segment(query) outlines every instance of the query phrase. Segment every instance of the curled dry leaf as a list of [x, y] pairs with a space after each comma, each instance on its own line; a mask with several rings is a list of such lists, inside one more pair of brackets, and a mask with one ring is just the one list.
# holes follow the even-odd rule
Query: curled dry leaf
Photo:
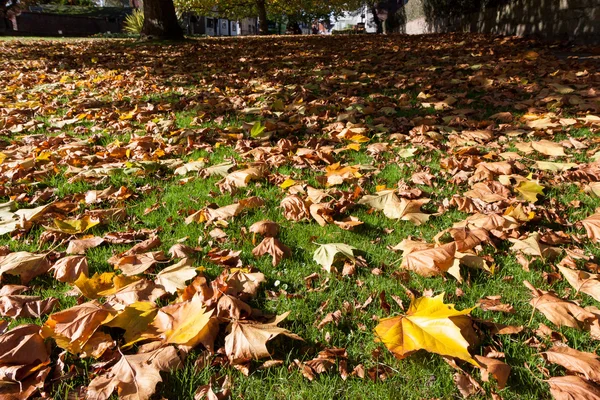
[[341, 243], [331, 243], [329, 244], [319, 245], [319, 248], [314, 252], [313, 256], [313, 260], [322, 266], [327, 272], [331, 272], [331, 268], [336, 258], [348, 259], [354, 262], [355, 258], [354, 253], [355, 247]]
[[40, 327], [32, 324], [24, 324], [0, 335], [0, 399], [26, 399], [33, 395], [37, 390], [43, 388], [45, 379], [51, 369], [47, 366], [50, 362], [49, 354], [44, 340], [40, 334]]
[[282, 243], [277, 239], [273, 237], [265, 237], [261, 243], [252, 250], [252, 254], [257, 257], [261, 256], [265, 254], [270, 254], [272, 257], [272, 264], [274, 267], [278, 265], [283, 258], [291, 257], [292, 253], [291, 249]]
[[74, 256], [70, 256], [64, 257], [55, 262], [50, 269], [54, 273], [54, 277], [60, 282], [66, 282], [71, 283], [77, 280], [81, 274], [88, 277], [88, 264], [86, 256], [76, 255]]
[[56, 342], [58, 346], [74, 354], [80, 353], [88, 341], [101, 325], [106, 323], [113, 319], [116, 313], [115, 311], [104, 306], [95, 300], [78, 305], [51, 315], [43, 326], [41, 333], [44, 338], [52, 337]]
[[552, 322], [558, 326], [566, 326], [578, 329], [581, 329], [596, 318], [594, 314], [586, 310], [573, 302], [559, 298], [553, 293], [540, 290], [535, 288], [528, 282], [524, 280], [524, 283], [532, 292], [533, 299], [529, 302], [534, 308], [541, 312]]
[[600, 242], [600, 213], [596, 213], [579, 222], [585, 228], [587, 236], [592, 242], [596, 243]]
[[154, 394], [156, 386], [161, 380], [160, 371], [170, 371], [181, 368], [182, 364], [176, 350], [172, 345], [151, 352], [131, 355], [122, 355], [118, 362], [102, 375], [96, 376], [90, 383], [87, 392], [87, 398], [97, 400], [107, 400], [116, 389], [120, 398], [126, 400], [147, 400]]
[[597, 355], [593, 353], [583, 352], [564, 346], [554, 346], [547, 351], [542, 353], [548, 361], [562, 366], [572, 373], [577, 373], [582, 375], [587, 379], [599, 383], [600, 381], [600, 361]]
[[268, 220], [262, 220], [253, 224], [249, 229], [250, 232], [257, 234], [267, 237], [275, 237], [279, 234], [280, 228], [278, 224], [272, 221]]
[[422, 276], [428, 277], [441, 275], [448, 271], [454, 264], [456, 249], [456, 245], [454, 241], [435, 248], [433, 244], [422, 243], [418, 245], [411, 245], [405, 240], [395, 248], [404, 250], [401, 267], [413, 271]]
[[600, 400], [600, 387], [578, 376], [568, 375], [569, 376], [552, 377], [547, 381], [550, 386], [550, 392], [555, 400]]
[[281, 322], [289, 315], [289, 311], [283, 314], [266, 323], [260, 323], [248, 321], [232, 321], [227, 328], [228, 334], [225, 338], [225, 349], [227, 356], [232, 364], [241, 364], [253, 360], [269, 357], [270, 353], [265, 344], [279, 335], [284, 335], [297, 340], [303, 340], [302, 338], [286, 329], [276, 326]]
[[168, 293], [174, 293], [181, 289], [184, 289], [186, 286], [185, 282], [195, 277], [197, 272], [193, 266], [193, 260], [184, 257], [181, 261], [160, 271], [156, 276], [156, 282], [164, 288]]
[[431, 215], [421, 212], [421, 207], [430, 201], [430, 199], [426, 199], [408, 200], [404, 198], [399, 199], [394, 190], [378, 191], [376, 195], [366, 195], [358, 201], [358, 204], [366, 204], [378, 210], [382, 210], [385, 216], [392, 219], [399, 219], [413, 222], [416, 225], [420, 225], [427, 221]]
[[382, 319], [375, 329], [377, 337], [376, 341], [382, 342], [397, 358], [402, 359], [421, 349], [442, 355], [458, 358], [469, 362], [476, 366], [480, 366], [471, 356], [468, 350], [469, 343], [462, 332], [472, 331], [470, 313], [473, 308], [460, 311], [456, 310], [452, 304], [443, 304], [444, 293], [434, 297], [422, 297], [413, 301], [405, 315]]
[[579, 270], [575, 270], [558, 265], [557, 267], [562, 274], [573, 288], [579, 292], [582, 292], [587, 294], [594, 298], [595, 300], [600, 301], [600, 280], [598, 275]]
[[10, 317], [14, 318], [21, 317], [31, 317], [38, 318], [51, 312], [58, 304], [58, 299], [51, 297], [43, 299], [39, 296], [10, 295], [0, 296], [0, 315], [4, 317]]
[[203, 344], [207, 349], [212, 349], [212, 344], [218, 331], [218, 324], [212, 316], [213, 310], [207, 311], [207, 310], [200, 296], [196, 295], [190, 300], [185, 302], [171, 304], [161, 308], [152, 324], [159, 338], [165, 343], [182, 345], [190, 347], [194, 347], [199, 344]]
[[281, 202], [280, 206], [283, 210], [284, 217], [288, 220], [295, 221], [300, 221], [306, 219], [310, 219], [310, 213], [308, 205], [304, 201], [304, 200], [297, 195], [291, 195], [284, 198]]
[[489, 376], [490, 374], [495, 378], [498, 383], [498, 388], [503, 389], [506, 385], [509, 376], [511, 371], [511, 366], [495, 358], [485, 357], [477, 355], [474, 357], [481, 366], [482, 379], [486, 382], [489, 381]]
[[6, 274], [20, 276], [22, 284], [26, 284], [35, 277], [46, 273], [51, 268], [47, 258], [47, 254], [36, 254], [23, 251], [18, 252], [10, 253], [4, 256], [0, 257], [0, 276]]

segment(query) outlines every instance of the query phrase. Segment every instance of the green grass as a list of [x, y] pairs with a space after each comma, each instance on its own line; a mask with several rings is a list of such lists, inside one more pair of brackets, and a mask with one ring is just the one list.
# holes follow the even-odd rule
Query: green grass
[[[493, 336], [482, 330], [480, 342], [472, 347], [473, 354], [483, 354], [487, 346], [503, 352], [512, 370], [506, 389], [499, 390], [495, 382], [482, 382], [480, 371], [466, 367], [489, 393], [494, 390], [505, 399], [545, 399], [551, 397], [540, 368], [548, 368], [553, 377], [565, 371], [544, 361], [539, 352], [551, 342], [543, 339], [539, 350], [527, 344], [541, 322], [562, 333], [574, 349], [596, 352], [597, 345], [587, 332], [553, 325], [529, 305], [531, 294], [522, 282], [581, 301], [581, 305], [598, 305], [588, 295], [575, 293], [566, 282], [548, 283], [543, 274], [554, 271], [554, 263], [536, 259], [525, 272], [506, 241], [498, 241], [497, 250], [487, 244], [481, 251], [495, 258], [495, 274], [461, 267], [465, 282], [459, 285], [452, 276], [427, 278], [412, 273], [399, 275], [401, 255], [388, 249], [407, 238], [432, 242], [437, 234], [470, 216], [451, 207], [418, 227], [409, 221], [393, 220], [357, 204], [343, 214], [357, 217], [365, 223], [354, 231], [345, 231], [332, 224], [322, 227], [314, 221], [286, 221], [279, 206], [287, 192], [265, 178], [231, 193], [222, 193], [217, 186], [220, 177], [180, 176], [155, 163], [165, 159], [196, 160], [203, 157], [208, 166], [235, 159], [239, 168], [255, 160], [244, 152], [257, 144], [246, 135], [238, 142], [226, 134], [245, 132], [242, 125], [260, 120], [278, 124], [278, 134], [261, 146], [276, 146], [280, 138], [288, 138], [300, 147], [333, 146], [339, 150], [349, 142], [333, 140], [325, 127], [347, 112], [356, 123], [365, 125], [372, 140], [357, 151], [347, 150], [331, 154], [335, 163], [373, 165], [378, 171], [335, 187], [352, 192], [358, 184], [366, 195], [374, 193], [377, 186], [397, 187], [399, 181], [422, 190], [432, 201], [423, 209], [436, 214], [445, 200], [471, 189], [469, 184], [448, 184], [451, 173], [442, 165], [455, 155], [449, 132], [485, 128], [477, 125], [496, 112], [512, 111], [520, 128], [521, 109], [497, 103], [485, 87], [470, 88], [454, 108], [475, 108], [466, 122], [447, 123], [453, 113], [420, 106], [419, 92], [463, 93], [466, 87], [455, 87], [447, 80], [479, 74], [447, 60], [427, 46], [450, 46], [448, 37], [422, 38], [422, 42], [394, 37], [363, 39], [347, 38], [198, 40], [170, 46], [130, 46], [127, 42], [111, 41], [68, 42], [72, 49], [86, 50], [86, 54], [67, 57], [44, 83], [60, 83], [53, 95], [33, 81], [0, 93], [0, 110], [9, 109], [25, 95], [44, 104], [38, 117], [44, 127], [17, 134], [8, 133], [4, 140], [18, 145], [26, 134], [54, 136], [65, 134], [82, 139], [96, 134], [87, 158], [97, 157], [118, 140], [124, 147], [134, 142], [136, 136], [151, 135], [164, 144], [181, 148], [142, 166], [136, 156], [116, 156], [114, 161], [125, 162], [124, 169], [102, 179], [71, 183], [60, 155], [53, 159], [57, 169], [28, 185], [22, 207], [41, 187], [56, 188], [55, 200], [80, 201], [80, 193], [125, 185], [136, 195], [122, 202], [80, 206], [78, 211], [125, 206], [129, 219], [93, 228], [89, 234], [156, 228], [165, 252], [178, 241], [199, 249], [195, 262], [211, 280], [223, 271], [204, 256], [213, 247], [242, 251], [241, 261], [265, 274], [266, 282], [249, 305], [267, 314], [291, 313], [282, 326], [303, 337], [304, 343], [281, 337], [269, 344], [274, 359], [283, 360], [283, 366], [258, 371], [259, 362], [253, 362], [249, 377], [232, 367], [215, 365], [198, 370], [194, 364], [202, 349], [198, 347], [187, 356], [182, 369], [164, 375], [155, 397], [189, 399], [214, 376], [231, 376], [234, 399], [389, 399], [460, 398], [453, 379], [454, 370], [436, 354], [420, 352], [400, 361], [374, 340], [374, 327], [388, 315], [378, 301], [384, 291], [393, 316], [405, 312], [389, 296], [398, 295], [407, 309], [411, 300], [404, 290], [446, 292], [446, 301], [462, 309], [473, 307], [482, 297], [499, 295], [516, 309], [514, 315], [473, 309], [474, 318], [526, 327], [521, 334]], [[552, 173], [543, 173], [544, 195], [535, 206], [555, 210], [572, 224], [590, 215], [600, 206], [600, 199], [582, 191], [578, 182], [551, 183]], [[344, 381], [335, 370], [319, 375], [310, 383], [293, 365], [293, 360], [308, 361], [327, 346], [347, 349], [349, 370], [360, 364], [366, 369], [388, 368], [386, 380], [351, 377]], [[183, 224], [186, 216], [210, 204], [228, 205], [250, 196], [263, 197], [266, 206], [243, 212], [223, 228], [229, 238], [220, 244], [207, 234], [214, 227], [203, 224]], [[318, 243], [346, 243], [356, 247], [367, 264], [352, 277], [326, 273], [312, 258]], [[273, 268], [270, 256], [254, 258], [252, 236], [246, 230], [256, 221], [270, 219], [281, 225], [280, 240], [292, 249], [292, 257]], [[18, 54], [34, 48], [44, 56], [44, 65], [54, 68], [64, 42], [49, 42], [46, 50], [35, 39], [18, 45], [8, 40], [0, 44], [14, 67], [26, 70], [31, 60], [22, 59]], [[91, 380], [93, 360], [69, 355], [68, 362], [81, 370], [77, 376], [51, 384], [54, 399], [68, 399]], [[300, 168], [291, 151], [280, 166], [270, 165], [270, 176], [284, 175], [326, 190], [318, 179], [327, 164], [319, 160], [315, 168]], [[56, 282], [49, 274], [33, 279], [30, 294], [59, 298], [61, 310], [76, 305], [77, 299], [67, 294], [73, 286]], [[101, 246], [87, 251], [90, 273], [114, 271], [107, 259], [130, 248], [130, 244]], [[1, 236], [0, 243], [15, 251], [48, 251], [53, 245], [37, 243], [45, 228], [36, 226], [18, 241]], [[515, 151], [514, 142], [538, 139], [525, 136], [514, 139], [469, 144], [482, 156], [491, 152]], [[573, 137], [583, 142], [597, 134], [597, 127], [585, 126], [559, 131], [551, 140], [560, 141]], [[94, 111], [94, 119], [59, 129], [51, 127], [50, 118]], [[341, 60], [289, 58], [290, 51], [302, 52], [305, 46], [341, 56]], [[408, 134], [426, 117], [436, 121], [424, 131], [443, 133], [439, 142]], [[590, 149], [567, 149], [567, 162], [586, 163], [599, 142], [589, 140]], [[145, 120], [119, 121], [119, 114], [150, 105], [155, 108]], [[519, 70], [506, 63], [508, 72], [542, 86], [527, 89], [539, 91], [546, 81], [527, 69]], [[377, 109], [392, 105], [404, 94], [409, 94], [411, 106], [397, 106], [395, 115], [378, 115]], [[413, 173], [423, 171], [433, 174], [434, 187], [410, 183]], [[316, 327], [327, 313], [343, 309], [340, 323]], [[367, 145], [378, 142], [389, 143], [391, 152], [369, 156]], [[324, 291], [308, 290], [303, 277], [318, 272], [316, 287], [328, 280]], [[331, 79], [344, 68], [354, 68], [374, 75]], [[280, 98], [289, 109], [279, 115], [267, 111], [273, 98]], [[405, 67], [387, 52], [392, 46], [404, 46]], [[527, 176], [532, 160], [548, 158], [534, 153], [521, 160], [526, 169], [515, 173]], [[525, 223], [519, 233], [533, 232], [554, 221]], [[112, 70], [123, 76], [121, 83], [93, 78]], [[379, 64], [372, 64], [359, 50], [364, 45], [379, 56]], [[43, 324], [47, 318], [17, 318], [10, 327], [26, 323]], [[516, 103], [533, 97], [525, 90], [505, 97]], [[505, 56], [522, 43], [515, 39], [504, 47], [493, 44]], [[413, 158], [402, 158], [398, 151], [414, 146], [419, 150]], [[583, 239], [580, 247], [599, 257], [598, 247]], [[76, 89], [59, 79], [67, 74], [83, 85]], [[103, 106], [78, 107], [78, 101], [100, 100]], [[470, 51], [492, 43], [477, 36]], [[313, 78], [312, 70], [324, 67], [332, 73]], [[583, 234], [577, 226], [559, 227], [569, 234]], [[245, 114], [241, 109], [262, 107], [261, 115]], [[2, 276], [2, 284], [19, 283], [18, 277]], [[411, 77], [405, 85], [395, 85], [395, 76]], [[444, 65], [444, 71], [427, 72], [429, 65]], [[160, 121], [175, 120], [175, 124], [162, 130]], [[292, 295], [269, 296], [266, 291], [282, 291]], [[8, 85], [13, 79], [4, 73], [0, 82]], [[363, 309], [356, 309], [373, 295], [373, 302]], [[280, 47], [266, 50], [264, 40]], [[404, 135], [405, 139], [390, 139], [392, 133]], [[157, 210], [145, 214], [145, 210], [159, 203]], [[410, 49], [409, 44], [421, 49], [422, 55]], [[4, 180], [5, 185], [16, 185], [17, 181]], [[573, 108], [571, 116], [584, 115]], [[64, 252], [66, 243], [54, 250]], [[343, 56], [354, 65], [344, 65]], [[486, 55], [486, 63], [497, 59]]]

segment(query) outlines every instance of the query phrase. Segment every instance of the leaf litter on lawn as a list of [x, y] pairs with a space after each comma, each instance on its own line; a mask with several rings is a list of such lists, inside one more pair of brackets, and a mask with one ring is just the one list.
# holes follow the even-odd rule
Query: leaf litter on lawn
[[[122, 398], [146, 399], [167, 389], [171, 378], [192, 365], [208, 365], [213, 373], [193, 388], [194, 397], [224, 398], [235, 395], [259, 373], [273, 369], [314, 382], [326, 373], [347, 380], [369, 380], [380, 391], [379, 381], [394, 379], [406, 398], [467, 396], [557, 398], [598, 397], [596, 342], [600, 338], [597, 249], [600, 207], [596, 187], [600, 179], [598, 67], [587, 62], [559, 62], [546, 47], [520, 39], [461, 34], [420, 37], [240, 38], [223, 41], [204, 39], [171, 46], [139, 45], [112, 40], [0, 42], [6, 65], [0, 77], [0, 286], [0, 393], [15, 399], [54, 395], [58, 384], [76, 382], [73, 391], [88, 398], [107, 399], [114, 391]], [[408, 387], [401, 377], [409, 371], [421, 380], [431, 372], [455, 386]], [[432, 370], [417, 353], [437, 353], [429, 359], [439, 370], [445, 361], [456, 372]], [[75, 382], [70, 379], [84, 362], [88, 374]], [[386, 358], [385, 348], [402, 361]], [[21, 57], [29, 51], [40, 57]]]

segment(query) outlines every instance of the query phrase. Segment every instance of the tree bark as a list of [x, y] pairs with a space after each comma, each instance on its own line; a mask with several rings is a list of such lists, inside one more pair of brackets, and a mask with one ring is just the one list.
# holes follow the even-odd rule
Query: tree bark
[[376, 25], [376, 33], [378, 34], [382, 34], [383, 32], [383, 26], [382, 22], [379, 18], [375, 5], [374, 4], [370, 6], [370, 10], [372, 14], [374, 21]]
[[262, 35], [267, 35], [269, 34], [268, 29], [268, 24], [266, 7], [265, 0], [256, 0], [256, 6], [258, 11], [259, 23], [259, 34]]
[[142, 35], [158, 39], [179, 40], [183, 39], [183, 33], [176, 16], [173, 0], [145, 0], [143, 5], [144, 13], [144, 24], [142, 30]]

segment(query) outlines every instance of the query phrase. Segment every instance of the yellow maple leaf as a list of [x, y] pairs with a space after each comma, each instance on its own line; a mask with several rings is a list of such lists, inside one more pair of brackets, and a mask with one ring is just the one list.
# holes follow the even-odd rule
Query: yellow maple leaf
[[523, 200], [530, 201], [528, 202], [534, 203], [538, 200], [537, 197], [539, 195], [543, 195], [543, 191], [544, 187], [540, 185], [536, 182], [532, 180], [523, 181], [518, 184], [515, 188], [516, 191], [519, 192], [519, 198]]
[[63, 233], [72, 234], [77, 234], [82, 233], [95, 226], [100, 224], [100, 220], [86, 215], [83, 218], [75, 220], [64, 220], [54, 219], [55, 229]]
[[461, 359], [478, 366], [479, 364], [473, 359], [468, 351], [469, 342], [464, 338], [461, 332], [461, 328], [466, 329], [470, 326], [470, 318], [469, 314], [473, 308], [460, 311], [456, 310], [453, 304], [444, 304], [443, 299], [444, 293], [434, 297], [421, 297], [412, 302], [406, 315], [382, 319], [376, 328], [377, 342], [382, 342], [397, 358], [402, 359], [415, 352], [422, 349], [430, 352]]

